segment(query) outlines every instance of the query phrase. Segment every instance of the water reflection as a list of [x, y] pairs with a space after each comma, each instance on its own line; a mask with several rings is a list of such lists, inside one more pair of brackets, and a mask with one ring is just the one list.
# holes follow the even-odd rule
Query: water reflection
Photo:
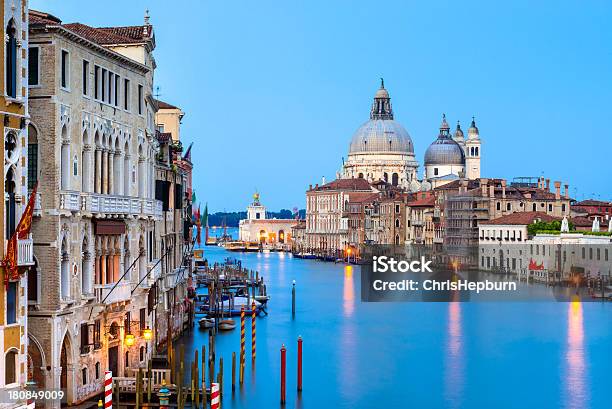
[[461, 313], [462, 304], [460, 302], [452, 301], [448, 303], [448, 313], [447, 336], [446, 348], [445, 371], [445, 397], [449, 407], [459, 407], [462, 393], [464, 379], [463, 344]]
[[346, 265], [344, 269], [343, 297], [343, 311], [345, 317], [349, 318], [353, 315], [354, 307], [354, 293], [353, 270], [353, 265]]
[[582, 304], [578, 299], [568, 303], [568, 322], [565, 381], [566, 385], [566, 408], [588, 408], [588, 391], [586, 385], [586, 372], [584, 342], [583, 313]]

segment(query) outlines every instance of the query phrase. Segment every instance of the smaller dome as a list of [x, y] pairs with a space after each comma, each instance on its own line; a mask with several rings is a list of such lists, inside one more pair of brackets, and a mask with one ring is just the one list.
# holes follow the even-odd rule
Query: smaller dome
[[463, 150], [459, 144], [450, 137], [448, 124], [445, 115], [443, 115], [442, 123], [440, 128], [440, 132], [438, 137], [428, 148], [425, 153], [425, 165], [462, 165], [465, 163]]
[[475, 123], [475, 119], [476, 118], [472, 117], [472, 121], [470, 126], [468, 130], [468, 138], [470, 139], [479, 137], [479, 130], [476, 125]]
[[390, 98], [388, 91], [384, 88], [379, 88], [381, 89], [378, 89], [375, 95], [375, 98]]
[[461, 128], [460, 123], [461, 122], [457, 121], [457, 125], [454, 135], [455, 140], [456, 139], [465, 137], [464, 136], [464, 134]]

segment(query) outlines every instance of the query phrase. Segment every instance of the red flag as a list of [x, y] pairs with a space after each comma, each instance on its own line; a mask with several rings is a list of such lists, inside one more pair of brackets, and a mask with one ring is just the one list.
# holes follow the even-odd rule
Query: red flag
[[7, 284], [10, 279], [15, 279], [19, 278], [19, 274], [17, 264], [17, 239], [25, 239], [28, 237], [31, 230], [32, 221], [37, 189], [37, 183], [33, 189], [25, 209], [17, 226], [15, 231], [8, 242], [7, 249], [4, 260], [2, 262], [5, 269], [5, 284]]

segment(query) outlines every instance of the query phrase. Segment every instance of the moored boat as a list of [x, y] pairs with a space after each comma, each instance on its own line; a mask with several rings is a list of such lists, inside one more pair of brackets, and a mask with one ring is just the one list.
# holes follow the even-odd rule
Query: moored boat
[[221, 330], [226, 331], [235, 329], [236, 325], [236, 322], [232, 319], [229, 319], [225, 320], [221, 320], [218, 326], [220, 331]]
[[199, 320], [199, 324], [200, 328], [205, 329], [211, 328], [214, 327], [215, 322], [214, 319], [210, 318], [203, 318]]

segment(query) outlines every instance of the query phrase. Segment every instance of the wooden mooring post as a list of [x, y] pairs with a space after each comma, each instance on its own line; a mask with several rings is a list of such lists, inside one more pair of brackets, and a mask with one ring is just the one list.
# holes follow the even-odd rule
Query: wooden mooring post
[[236, 353], [234, 352], [232, 352], [232, 391], [236, 390], [235, 389], [235, 384], [236, 378], [235, 380], [236, 372]]

